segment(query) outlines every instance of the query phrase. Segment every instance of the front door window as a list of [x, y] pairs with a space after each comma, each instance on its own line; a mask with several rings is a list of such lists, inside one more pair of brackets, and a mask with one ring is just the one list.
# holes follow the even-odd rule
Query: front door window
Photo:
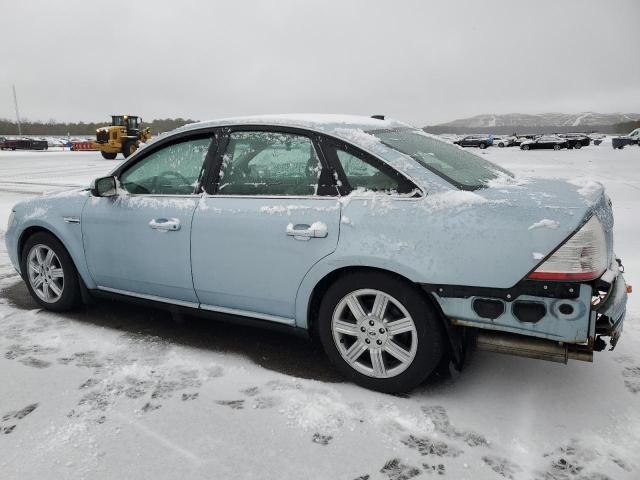
[[195, 193], [196, 188], [201, 177], [205, 158], [211, 142], [211, 136], [172, 144], [150, 154], [123, 172], [120, 177], [120, 184], [123, 189], [133, 194], [174, 195], [187, 195]]

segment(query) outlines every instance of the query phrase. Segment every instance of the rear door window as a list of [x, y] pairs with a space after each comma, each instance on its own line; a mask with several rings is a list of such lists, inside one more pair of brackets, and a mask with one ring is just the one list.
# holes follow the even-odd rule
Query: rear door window
[[311, 138], [303, 135], [273, 131], [237, 131], [229, 134], [227, 146], [223, 155], [217, 188], [217, 193], [223, 195], [242, 195], [253, 196], [257, 195], [276, 196], [310, 196], [317, 195], [320, 182], [323, 178], [323, 167]]

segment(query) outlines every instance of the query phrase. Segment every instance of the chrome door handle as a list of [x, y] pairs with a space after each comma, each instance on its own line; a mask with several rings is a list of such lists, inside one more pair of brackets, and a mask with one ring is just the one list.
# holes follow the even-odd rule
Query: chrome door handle
[[152, 219], [149, 223], [150, 228], [164, 232], [180, 230], [181, 227], [180, 220], [176, 218], [167, 219], [165, 218], [159, 218], [157, 219]]
[[328, 229], [326, 224], [322, 222], [316, 222], [311, 225], [305, 224], [295, 224], [289, 223], [286, 228], [286, 234], [289, 236], [293, 236], [297, 240], [308, 240], [311, 238], [325, 238], [328, 234]]

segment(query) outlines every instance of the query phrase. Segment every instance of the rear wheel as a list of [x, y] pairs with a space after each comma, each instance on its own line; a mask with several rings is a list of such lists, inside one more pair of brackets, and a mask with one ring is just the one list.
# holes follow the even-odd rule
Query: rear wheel
[[579, 142], [577, 142], [574, 147], [576, 149], [580, 149], [582, 148], [582, 144]]
[[487, 145], [483, 143], [480, 143], [479, 146], [480, 149], [485, 149]]
[[525, 144], [526, 145], [522, 145], [521, 148], [523, 150], [529, 150], [530, 148], [530, 146]]
[[497, 145], [501, 148], [502, 148], [506, 145], [505, 144], [501, 142]]
[[330, 360], [344, 376], [364, 387], [388, 393], [396, 393], [410, 390], [420, 384], [439, 364], [445, 350], [441, 321], [435, 309], [414, 286], [388, 274], [358, 272], [341, 277], [329, 288], [320, 305], [318, 330], [321, 341]]
[[117, 155], [117, 153], [110, 153], [102, 151], [101, 152], [102, 156], [106, 159], [111, 160], [115, 159]]
[[555, 144], [553, 148], [555, 150], [560, 150], [561, 148], [562, 147], [558, 144]]
[[57, 311], [65, 311], [77, 306], [80, 301], [80, 289], [77, 270], [65, 247], [53, 236], [44, 232], [38, 232], [27, 239], [22, 251], [21, 262], [21, 270], [29, 291], [36, 302], [46, 309]]
[[122, 152], [125, 158], [127, 158], [134, 153], [137, 149], [137, 144], [134, 142], [126, 142], [123, 146]]

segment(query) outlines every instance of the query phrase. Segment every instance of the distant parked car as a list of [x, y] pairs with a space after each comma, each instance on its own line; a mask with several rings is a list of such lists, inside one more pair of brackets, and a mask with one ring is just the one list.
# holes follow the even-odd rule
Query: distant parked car
[[46, 141], [34, 139], [26, 138], [20, 138], [16, 139], [5, 139], [2, 143], [2, 150], [48, 150], [48, 145]]
[[522, 143], [527, 142], [534, 139], [536, 137], [534, 136], [516, 136], [514, 139], [512, 146], [521, 146]]
[[52, 137], [48, 137], [46, 140], [48, 144], [49, 147], [64, 147], [66, 142], [63, 140], [59, 138]]
[[559, 150], [563, 148], [568, 148], [568, 140], [555, 136], [542, 136], [533, 140], [529, 140], [521, 143], [520, 147], [522, 150], [539, 149], [550, 149]]
[[583, 146], [590, 146], [591, 140], [586, 134], [578, 133], [568, 133], [566, 134], [560, 134], [556, 135], [567, 140], [569, 149], [574, 148], [579, 149]]
[[624, 136], [614, 137], [612, 140], [612, 147], [615, 149], [623, 149], [624, 146], [637, 144], [640, 145], [640, 128], [634, 130], [629, 134]]
[[598, 146], [602, 143], [605, 137], [605, 135], [598, 133], [593, 133], [588, 135], [594, 145]]
[[4, 143], [6, 140], [6, 138], [4, 137], [0, 137], [0, 149], [3, 150], [5, 149], [4, 144]]
[[453, 142], [453, 143], [463, 147], [477, 147], [483, 149], [489, 146], [493, 145], [493, 135], [469, 135], [464, 137], [459, 140]]
[[494, 136], [493, 139], [493, 145], [501, 148], [506, 147], [513, 146], [515, 141], [516, 141], [516, 137], [514, 136]]

